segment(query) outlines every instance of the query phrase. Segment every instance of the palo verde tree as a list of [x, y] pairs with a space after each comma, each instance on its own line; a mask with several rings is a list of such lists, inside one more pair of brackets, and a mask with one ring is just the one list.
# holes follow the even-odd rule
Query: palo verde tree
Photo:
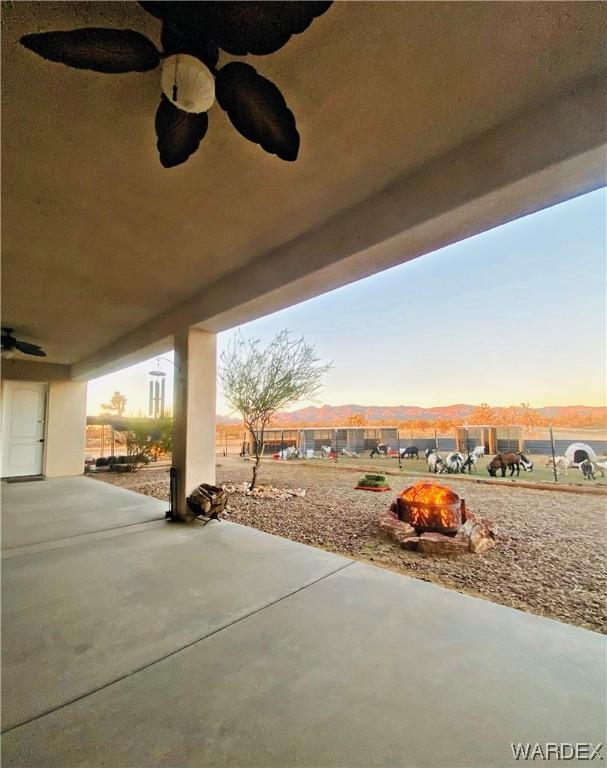
[[288, 330], [281, 330], [267, 346], [261, 349], [259, 340], [244, 339], [240, 333], [233, 337], [228, 347], [220, 356], [219, 376], [225, 398], [229, 405], [242, 416], [244, 424], [250, 435], [255, 459], [250, 490], [254, 490], [261, 458], [263, 453], [266, 428], [276, 414], [287, 406], [298, 401], [312, 399], [320, 389], [322, 377], [330, 368], [332, 364], [321, 364], [314, 347], [301, 338], [292, 339]]

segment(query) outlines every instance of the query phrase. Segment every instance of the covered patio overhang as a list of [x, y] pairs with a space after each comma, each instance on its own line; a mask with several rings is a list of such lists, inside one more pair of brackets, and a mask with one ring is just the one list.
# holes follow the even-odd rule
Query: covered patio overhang
[[178, 514], [185, 514], [185, 497], [195, 483], [214, 479], [215, 333], [337, 287], [605, 184], [604, 39], [605, 6], [593, 3], [338, 3], [272, 56], [251, 59], [259, 71], [279, 84], [296, 116], [303, 146], [296, 163], [283, 163], [235, 133], [217, 104], [209, 112], [213, 129], [188, 163], [173, 169], [161, 168], [154, 148], [153, 117], [159, 94], [158, 72], [112, 76], [70, 69], [38, 58], [18, 44], [22, 34], [83, 26], [133, 28], [158, 42], [160, 25], [136, 3], [18, 3], [3, 8], [3, 325], [47, 349], [47, 362], [8, 361], [3, 367], [4, 380], [48, 382], [46, 448], [40, 473], [48, 477], [81, 473], [86, 381], [175, 347], [176, 358], [174, 462], [178, 473]]
[[198, 151], [180, 168], [162, 169], [155, 150], [154, 117], [159, 95], [158, 72], [109, 77], [45, 62], [18, 44], [22, 34], [89, 26], [133, 28], [159, 43], [160, 25], [135, 2], [23, 2], [3, 5], [2, 34], [3, 259], [2, 324], [48, 351], [45, 361], [3, 360], [3, 450], [10, 435], [11, 398], [46, 405], [46, 417], [27, 412], [44, 482], [3, 484], [3, 762], [8, 766], [305, 765], [501, 766], [514, 762], [511, 743], [600, 743], [605, 715], [603, 638], [596, 634], [469, 597], [226, 522], [181, 527], [164, 521], [165, 504], [82, 477], [87, 380], [175, 348], [174, 461], [179, 480], [177, 515], [185, 516], [185, 496], [198, 482], [215, 480], [215, 333], [327, 291], [605, 184], [604, 37], [606, 6], [598, 3], [339, 3], [272, 56], [250, 58], [258, 71], [278, 84], [296, 116], [302, 144], [298, 161], [284, 164], [238, 136], [217, 104], [209, 112], [212, 128]]
[[3, 656], [2, 765], [18, 767], [223, 766], [501, 766], [515, 764], [512, 743], [600, 744], [604, 728], [604, 637], [588, 631], [487, 602], [224, 521], [188, 528], [163, 521], [163, 503], [87, 478], [66, 478], [3, 486]]

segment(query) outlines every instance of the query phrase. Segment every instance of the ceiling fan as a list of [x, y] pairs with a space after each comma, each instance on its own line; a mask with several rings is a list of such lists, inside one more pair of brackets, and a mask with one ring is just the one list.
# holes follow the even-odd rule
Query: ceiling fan
[[45, 357], [46, 353], [37, 345], [17, 339], [12, 335], [13, 329], [3, 327], [1, 335], [1, 348], [3, 357], [12, 357], [16, 349], [24, 354]]
[[160, 162], [165, 168], [182, 164], [198, 148], [208, 129], [208, 110], [216, 99], [238, 132], [270, 153], [286, 161], [293, 161], [297, 158], [300, 140], [294, 116], [277, 86], [262, 76], [251, 66], [242, 62], [230, 62], [218, 68], [219, 49], [233, 55], [265, 55], [277, 51], [294, 35], [302, 32], [331, 6], [331, 2], [290, 0], [285, 2], [221, 1], [216, 2], [180, 1], [139, 2], [143, 8], [162, 22], [161, 51], [145, 36], [136, 31], [105, 28], [87, 28], [24, 35], [20, 43], [46, 59], [73, 67], [111, 74], [149, 71], [162, 64], [161, 84], [163, 93], [156, 113], [155, 124]]

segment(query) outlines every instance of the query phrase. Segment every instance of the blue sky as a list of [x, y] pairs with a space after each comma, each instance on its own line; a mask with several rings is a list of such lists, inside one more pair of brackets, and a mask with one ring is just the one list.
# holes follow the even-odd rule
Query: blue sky
[[[502, 226], [306, 302], [241, 326], [242, 333], [268, 342], [279, 329], [286, 328], [314, 344], [320, 357], [335, 364], [318, 399], [332, 405], [354, 403], [373, 405], [406, 404], [428, 406], [461, 402], [506, 405], [530, 402], [532, 406], [584, 404], [605, 405], [606, 331], [606, 192], [602, 189]], [[149, 362], [89, 383], [89, 413], [96, 413], [115, 388], [127, 395], [129, 412], [146, 411]], [[219, 334], [219, 351], [225, 348], [234, 330]], [[220, 394], [217, 412], [230, 413]]]

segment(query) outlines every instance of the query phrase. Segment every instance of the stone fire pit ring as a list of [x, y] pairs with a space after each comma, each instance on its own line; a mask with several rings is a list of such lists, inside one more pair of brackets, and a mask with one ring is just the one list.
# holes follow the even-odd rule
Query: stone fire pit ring
[[480, 519], [471, 510], [466, 510], [465, 501], [449, 488], [431, 483], [417, 483], [401, 492], [387, 510], [380, 515], [379, 524], [380, 530], [401, 545], [404, 549], [413, 550], [428, 554], [450, 555], [471, 552], [479, 554], [487, 551], [495, 546], [495, 534], [489, 521]]

